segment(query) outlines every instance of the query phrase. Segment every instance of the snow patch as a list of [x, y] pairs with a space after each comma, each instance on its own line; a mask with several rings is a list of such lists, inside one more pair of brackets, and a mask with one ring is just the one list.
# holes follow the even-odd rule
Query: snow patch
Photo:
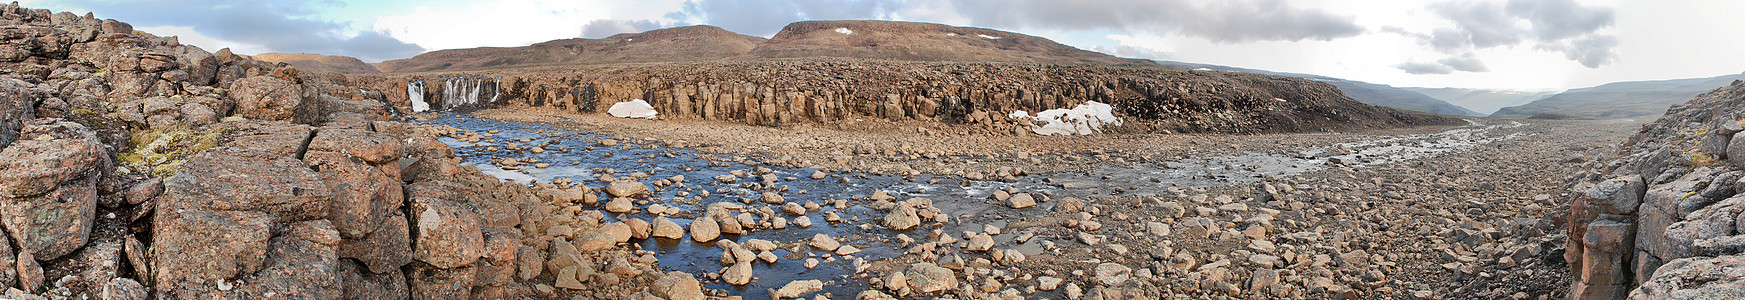
[[954, 36], [952, 37], [959, 35], [955, 33], [947, 33], [947, 36]]
[[1287, 102], [1289, 101], [1281, 98], [1274, 98], [1273, 100], [1280, 102]]
[[992, 36], [986, 35], [978, 34], [979, 37], [987, 39], [1001, 39], [1001, 37]]
[[641, 99], [635, 99], [630, 101], [617, 103], [607, 110], [608, 114], [615, 117], [626, 118], [635, 118], [654, 119], [658, 113], [649, 103]]
[[1019, 118], [1027, 119], [1031, 119], [1032, 117], [1028, 115], [1028, 113], [1024, 111], [1015, 111], [1008, 115], [1009, 120], [1010, 119], [1021, 119]]
[[1195, 71], [1213, 71], [1212, 69], [1206, 68], [1196, 68], [1192, 70]]
[[853, 34], [853, 31], [847, 28], [839, 28], [834, 31], [842, 34], [849, 35]]
[[1055, 109], [1039, 112], [1032, 118], [1022, 111], [1014, 111], [1009, 117], [1016, 119], [1021, 117], [1045, 122], [1044, 124], [1031, 126], [1032, 131], [1040, 135], [1087, 135], [1101, 132], [1101, 128], [1105, 126], [1121, 126], [1122, 120], [1114, 116], [1112, 106], [1094, 101], [1088, 101], [1084, 104], [1078, 105], [1071, 109]]

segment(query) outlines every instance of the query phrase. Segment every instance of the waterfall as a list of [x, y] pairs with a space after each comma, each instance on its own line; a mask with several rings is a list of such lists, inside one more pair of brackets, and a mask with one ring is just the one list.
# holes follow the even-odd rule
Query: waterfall
[[438, 90], [430, 100], [425, 98], [427, 90], [426, 83], [423, 79], [415, 79], [408, 82], [407, 91], [408, 98], [411, 102], [413, 111], [422, 112], [434, 110], [451, 111], [477, 109], [500, 100], [502, 93], [498, 77], [467, 75], [442, 75], [437, 79], [441, 82]]
[[408, 82], [407, 92], [408, 98], [411, 102], [412, 110], [415, 112], [425, 112], [431, 109], [430, 105], [424, 99], [425, 92], [423, 80], [419, 79]]
[[500, 98], [501, 92], [498, 78], [492, 77], [468, 75], [448, 76], [443, 77], [444, 84], [440, 100], [440, 109], [446, 110], [467, 109], [474, 109], [486, 104], [494, 103]]

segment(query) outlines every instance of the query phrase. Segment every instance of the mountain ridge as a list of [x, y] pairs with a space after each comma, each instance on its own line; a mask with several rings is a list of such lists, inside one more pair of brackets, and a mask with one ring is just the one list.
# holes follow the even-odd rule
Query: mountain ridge
[[1625, 118], [1646, 117], [1662, 115], [1672, 106], [1680, 105], [1701, 94], [1728, 85], [1735, 80], [1745, 80], [1745, 73], [1712, 77], [1641, 81], [1614, 82], [1592, 87], [1573, 89], [1522, 105], [1502, 108], [1490, 116], [1526, 116], [1548, 113], [1553, 113], [1598, 118]]

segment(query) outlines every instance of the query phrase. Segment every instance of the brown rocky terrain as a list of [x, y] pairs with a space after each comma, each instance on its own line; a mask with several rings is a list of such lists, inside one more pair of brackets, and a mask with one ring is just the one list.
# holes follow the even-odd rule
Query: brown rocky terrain
[[[0, 284], [12, 299], [458, 299], [956, 298], [961, 299], [1304, 298], [1379, 299], [1731, 298], [1738, 293], [1745, 138], [1745, 82], [1700, 96], [1620, 143], [1634, 124], [1612, 120], [1469, 120], [1407, 113], [1355, 103], [1328, 84], [1274, 76], [1048, 61], [1068, 55], [1021, 37], [975, 38], [1015, 44], [917, 43], [915, 47], [990, 47], [1015, 60], [972, 62], [862, 56], [909, 55], [831, 40], [861, 34], [876, 42], [880, 31], [965, 29], [900, 23], [845, 34], [834, 30], [864, 23], [810, 22], [770, 41], [824, 58], [767, 58], [495, 68], [519, 64], [472, 62], [485, 69], [466, 73], [330, 74], [179, 44], [175, 38], [139, 35], [125, 22], [0, 5], [0, 245]], [[1090, 136], [1036, 136], [1006, 113], [1070, 107], [1088, 100], [1110, 103], [1127, 123]], [[654, 120], [613, 118], [598, 112], [627, 99], [645, 99], [662, 114]], [[481, 110], [471, 114], [409, 113], [421, 99], [437, 110]]]
[[741, 35], [712, 26], [693, 26], [661, 29], [640, 33], [615, 35], [599, 39], [567, 39], [544, 42], [522, 47], [490, 47], [431, 51], [411, 58], [385, 61], [375, 67], [381, 71], [390, 73], [447, 72], [538, 66], [649, 62], [711, 61], [743, 55], [764, 41], [763, 38]]
[[1729, 299], [1745, 294], [1738, 266], [1745, 248], [1745, 223], [1738, 218], [1745, 205], [1745, 150], [1745, 110], [1745, 82], [1735, 81], [1730, 85], [1704, 94], [1668, 110], [1664, 117], [1644, 126], [1607, 160], [1596, 161], [1583, 173], [1572, 197], [1568, 198], [1567, 226], [1568, 250], [1565, 255], [1576, 278], [1569, 293], [1588, 299]]
[[[702, 297], [694, 276], [661, 272], [634, 250], [610, 247], [622, 238], [595, 215], [553, 210], [524, 185], [503, 183], [461, 163], [450, 148], [419, 127], [390, 120], [390, 108], [375, 94], [344, 86], [342, 77], [305, 72], [232, 54], [227, 49], [212, 53], [163, 37], [138, 34], [126, 22], [18, 7], [16, 3], [0, 7], [0, 98], [0, 267], [0, 283], [9, 299], [389, 299], [507, 298]], [[586, 291], [556, 291], [554, 274], [584, 269], [598, 285]]]
[[284, 63], [303, 71], [312, 72], [350, 74], [372, 74], [381, 72], [370, 65], [356, 58], [343, 56], [336, 56], [306, 53], [262, 53], [249, 57], [256, 60], [272, 63]]

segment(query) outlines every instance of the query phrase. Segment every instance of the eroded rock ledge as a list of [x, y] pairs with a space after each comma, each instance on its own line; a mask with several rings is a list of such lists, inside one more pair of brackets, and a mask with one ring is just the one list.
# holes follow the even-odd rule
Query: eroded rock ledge
[[787, 59], [741, 61], [582, 66], [573, 68], [538, 68], [442, 74], [348, 74], [351, 83], [384, 92], [386, 101], [404, 109], [413, 108], [413, 98], [428, 102], [436, 110], [466, 110], [484, 107], [523, 106], [558, 108], [578, 112], [602, 112], [615, 103], [639, 98], [651, 103], [663, 118], [717, 120], [763, 126], [849, 122], [872, 120], [932, 120], [954, 124], [971, 124], [964, 129], [976, 133], [1014, 133], [1029, 126], [1007, 116], [1014, 111], [1032, 112], [1073, 107], [1091, 100], [1114, 105], [1120, 117], [1132, 120], [1120, 129], [1127, 132], [1252, 133], [1306, 132], [1465, 124], [1456, 119], [1370, 106], [1350, 99], [1332, 85], [1302, 79], [1253, 74], [1147, 68], [1016, 63], [913, 62], [848, 59]]
[[1570, 294], [1583, 299], [1726, 299], [1745, 295], [1745, 277], [1738, 276], [1745, 249], [1745, 220], [1740, 219], [1745, 204], [1745, 148], [1745, 82], [1736, 81], [1731, 85], [1699, 96], [1688, 103], [1671, 108], [1664, 117], [1648, 125], [1625, 143], [1618, 158], [1597, 166], [1592, 173], [1581, 176], [1567, 214], [1568, 250], [1565, 254], [1577, 279]]

